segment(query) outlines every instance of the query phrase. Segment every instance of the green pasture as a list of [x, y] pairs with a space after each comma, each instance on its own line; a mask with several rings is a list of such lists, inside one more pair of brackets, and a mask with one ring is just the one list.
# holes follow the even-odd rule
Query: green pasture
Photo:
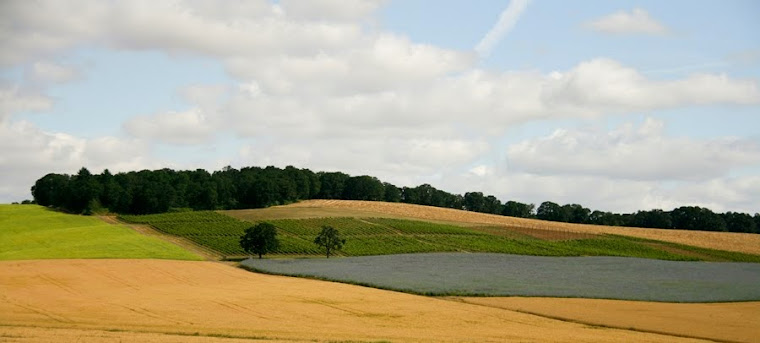
[[[327, 218], [280, 219], [266, 220], [277, 227], [281, 247], [269, 255], [294, 256], [319, 256], [323, 253], [312, 242], [323, 226], [328, 225], [338, 229], [346, 243], [339, 254], [345, 256], [389, 255], [394, 254], [440, 252], [476, 252], [544, 256], [618, 256], [683, 261], [717, 261], [760, 262], [759, 256], [696, 248], [655, 241], [653, 242], [621, 236], [608, 235], [591, 238], [557, 241], [547, 240], [521, 235], [506, 237], [466, 227], [408, 219], [380, 218], [331, 217]], [[121, 216], [121, 220], [150, 225], [166, 233], [186, 238], [219, 252], [229, 258], [242, 257], [247, 255], [238, 244], [239, 240], [245, 229], [257, 223], [241, 220], [218, 212], [208, 211], [180, 212], [138, 216]]]
[[9, 205], [1, 204], [0, 209], [0, 260], [87, 258], [144, 258], [194, 260], [202, 260], [200, 257], [177, 246], [156, 238], [142, 235], [125, 226], [109, 224], [96, 217], [83, 216], [60, 213], [37, 205]]

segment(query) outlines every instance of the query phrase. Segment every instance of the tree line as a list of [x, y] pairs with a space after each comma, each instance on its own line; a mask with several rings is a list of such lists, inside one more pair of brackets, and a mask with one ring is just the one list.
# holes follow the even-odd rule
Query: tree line
[[760, 233], [760, 215], [734, 212], [716, 213], [708, 209], [695, 206], [684, 206], [668, 211], [657, 209], [623, 214], [594, 210], [575, 204], [560, 205], [549, 201], [536, 205], [512, 201], [502, 202], [493, 195], [486, 195], [481, 192], [467, 192], [463, 195], [449, 193], [427, 184], [411, 187], [399, 187], [367, 175], [353, 176], [340, 172], [315, 172], [290, 166], [283, 168], [268, 166], [236, 169], [229, 167], [211, 173], [202, 169], [177, 171], [170, 169], [133, 171], [113, 174], [106, 169], [100, 174], [93, 174], [83, 167], [74, 175], [50, 173], [37, 180], [31, 188], [35, 203], [74, 213], [90, 214], [94, 212], [107, 211], [124, 214], [145, 214], [184, 210], [207, 210], [261, 208], [310, 199], [333, 199], [399, 202], [458, 209], [509, 216], [573, 223], [656, 228]]

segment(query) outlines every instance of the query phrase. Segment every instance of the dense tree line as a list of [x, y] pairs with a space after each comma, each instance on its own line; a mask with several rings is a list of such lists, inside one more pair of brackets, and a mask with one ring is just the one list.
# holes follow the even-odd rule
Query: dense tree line
[[239, 170], [229, 167], [210, 173], [203, 169], [179, 171], [168, 169], [136, 171], [112, 174], [107, 170], [100, 174], [92, 174], [84, 167], [75, 175], [50, 173], [39, 179], [31, 189], [37, 204], [58, 208], [69, 212], [88, 214], [104, 210], [126, 214], [146, 214], [188, 209], [201, 210], [259, 208], [309, 199], [336, 199], [399, 202], [450, 208], [502, 215], [574, 223], [655, 228], [760, 233], [760, 215], [734, 212], [715, 213], [705, 207], [685, 206], [668, 211], [656, 209], [627, 214], [593, 211], [578, 204], [561, 205], [547, 200], [538, 206], [514, 201], [502, 202], [493, 195], [485, 195], [481, 192], [467, 192], [463, 195], [449, 193], [425, 184], [414, 187], [398, 187], [368, 175], [354, 176], [339, 172], [315, 172], [290, 166], [283, 168], [269, 167], [246, 167]]

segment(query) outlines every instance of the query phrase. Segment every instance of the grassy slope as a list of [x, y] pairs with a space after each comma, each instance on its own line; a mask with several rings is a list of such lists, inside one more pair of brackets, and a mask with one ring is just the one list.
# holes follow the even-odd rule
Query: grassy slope
[[[608, 234], [671, 242], [704, 248], [738, 252], [756, 255], [760, 255], [760, 234], [716, 232], [681, 230], [667, 230], [564, 223], [511, 217], [452, 209], [410, 204], [351, 200], [310, 200], [266, 209], [231, 211], [231, 215], [254, 219], [258, 217], [273, 218], [299, 218], [337, 216], [333, 214], [321, 215], [319, 213], [341, 213], [345, 216], [360, 217], [389, 217], [453, 223], [476, 226], [486, 225], [503, 227], [508, 231], [524, 231], [534, 233], [569, 235], [593, 235]], [[354, 212], [363, 214], [350, 214]]]
[[[144, 216], [121, 216], [124, 220], [151, 225], [166, 233], [186, 238], [219, 252], [229, 258], [242, 257], [246, 255], [238, 245], [238, 240], [244, 229], [259, 221], [266, 220], [278, 227], [281, 243], [280, 248], [273, 254], [282, 255], [318, 256], [322, 253], [312, 242], [323, 225], [330, 225], [339, 230], [347, 242], [340, 254], [347, 256], [357, 256], [433, 252], [484, 252], [548, 256], [613, 256], [636, 257], [669, 260], [692, 260], [760, 262], [760, 256], [703, 249], [696, 251], [674, 244], [637, 239], [625, 236], [561, 234], [544, 239], [530, 235], [530, 231], [507, 233], [508, 227], [479, 227], [460, 224], [454, 225], [407, 219], [366, 217], [375, 214], [364, 211], [323, 212], [297, 207], [277, 207], [268, 209], [220, 212], [230, 216], [211, 211], [169, 213]], [[322, 215], [339, 215], [339, 217], [318, 217]]]
[[37, 205], [0, 205], [0, 260], [72, 258], [143, 258], [201, 260], [200, 257], [170, 243], [151, 237], [143, 236], [124, 226], [108, 224], [98, 218], [59, 213]]

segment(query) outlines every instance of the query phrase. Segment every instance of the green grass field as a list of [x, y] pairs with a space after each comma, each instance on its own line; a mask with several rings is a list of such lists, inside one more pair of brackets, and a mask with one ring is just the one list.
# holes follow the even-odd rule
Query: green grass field
[[[653, 244], [653, 242], [621, 236], [601, 235], [591, 238], [560, 240], [546, 240], [529, 236], [505, 237], [469, 227], [415, 220], [388, 218], [329, 217], [325, 218], [279, 219], [266, 220], [277, 227], [281, 247], [270, 255], [297, 256], [318, 256], [323, 254], [312, 242], [324, 224], [335, 227], [347, 241], [340, 255], [349, 256], [381, 255], [434, 252], [480, 252], [546, 256], [616, 256], [685, 261], [727, 261], [760, 262], [760, 256], [701, 249], [697, 253], [686, 246], [670, 244]], [[140, 216], [121, 216], [121, 220], [150, 225], [163, 232], [185, 238], [219, 252], [228, 258], [242, 257], [247, 255], [238, 244], [239, 238], [247, 227], [253, 226], [255, 222], [240, 220], [218, 212], [209, 211], [168, 213]]]
[[191, 260], [201, 260], [202, 258], [175, 245], [156, 238], [142, 235], [125, 226], [106, 223], [98, 218], [60, 213], [37, 205], [12, 205], [0, 204], [0, 260], [80, 258], [145, 258]]

